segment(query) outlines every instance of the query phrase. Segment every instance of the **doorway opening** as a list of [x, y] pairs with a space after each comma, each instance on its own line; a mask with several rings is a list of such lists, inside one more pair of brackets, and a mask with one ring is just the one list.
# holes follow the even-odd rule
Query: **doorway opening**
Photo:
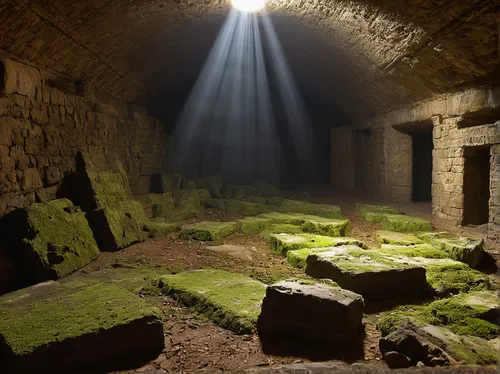
[[489, 219], [490, 181], [490, 146], [480, 146], [478, 147], [467, 147], [464, 151], [465, 162], [464, 167], [464, 206], [463, 225], [480, 225], [488, 223]]
[[427, 202], [432, 200], [432, 179], [433, 161], [432, 157], [433, 149], [433, 140], [432, 129], [429, 131], [420, 132], [412, 135], [412, 148], [413, 152], [412, 167], [412, 200], [416, 202]]
[[356, 131], [356, 156], [355, 179], [355, 188], [364, 191], [369, 191], [372, 186], [373, 168], [372, 157], [371, 134], [371, 130], [367, 129], [368, 130]]

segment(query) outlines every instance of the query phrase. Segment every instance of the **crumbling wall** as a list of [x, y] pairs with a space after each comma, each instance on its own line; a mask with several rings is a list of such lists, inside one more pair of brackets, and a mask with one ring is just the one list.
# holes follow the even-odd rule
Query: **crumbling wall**
[[491, 163], [490, 186], [491, 186], [490, 193], [490, 218], [488, 234], [490, 240], [500, 242], [500, 143], [491, 147], [491, 158], [490, 165]]
[[166, 142], [162, 123], [147, 115], [146, 109], [91, 92], [82, 91], [80, 86], [77, 96], [75, 86], [58, 84], [50, 72], [9, 60], [3, 60], [0, 65], [0, 157], [0, 216], [16, 208], [29, 206], [36, 200], [49, 200], [55, 198], [57, 187], [64, 175], [76, 170], [76, 155], [78, 151], [83, 151], [106, 160], [110, 154], [116, 154], [124, 166], [134, 193], [149, 193], [149, 175], [162, 172]]

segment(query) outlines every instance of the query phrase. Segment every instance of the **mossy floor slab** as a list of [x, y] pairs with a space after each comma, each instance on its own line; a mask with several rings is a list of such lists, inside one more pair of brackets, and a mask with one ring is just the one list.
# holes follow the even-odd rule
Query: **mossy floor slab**
[[100, 284], [83, 285], [79, 282], [62, 284], [52, 282], [41, 284], [0, 297], [0, 344], [6, 366], [14, 372], [72, 372], [84, 367], [98, 365], [102, 366], [133, 355], [139, 355], [143, 353], [157, 354], [164, 348], [163, 323], [163, 316], [160, 310], [153, 307], [140, 298], [117, 286]]
[[402, 245], [382, 244], [381, 247], [378, 251], [388, 254], [405, 256], [412, 257], [419, 257], [439, 259], [444, 259], [449, 257], [446, 252], [429, 244], [423, 243], [424, 244], [408, 245]]
[[180, 230], [184, 222], [171, 222], [164, 218], [156, 218], [151, 220], [146, 223], [146, 229], [149, 233], [149, 237], [152, 238], [166, 237], [172, 233]]
[[307, 257], [306, 274], [316, 278], [326, 278], [335, 281], [342, 287], [360, 294], [367, 300], [391, 300], [415, 298], [422, 298], [428, 295], [430, 290], [426, 280], [426, 271], [421, 265], [409, 263], [410, 258], [399, 256], [391, 256], [374, 251], [366, 250], [353, 246], [342, 246], [332, 248], [328, 251], [312, 254]]
[[237, 230], [238, 226], [237, 222], [222, 222], [208, 221], [204, 221], [188, 225], [183, 226], [181, 232], [181, 238], [186, 239], [193, 239], [203, 241], [217, 241], [223, 238], [232, 234]]
[[428, 243], [435, 246], [448, 253], [448, 257], [452, 258], [452, 259], [466, 263], [472, 267], [476, 267], [479, 263], [483, 255], [483, 247], [484, 241], [480, 238], [457, 237], [445, 232], [431, 232], [427, 233], [422, 233], [418, 234], [419, 238]]
[[282, 256], [286, 256], [287, 252], [291, 250], [296, 250], [306, 248], [316, 248], [333, 247], [343, 245], [355, 245], [362, 248], [366, 248], [366, 244], [356, 238], [340, 237], [332, 237], [307, 233], [297, 234], [291, 234], [281, 233], [279, 234], [272, 234], [270, 237], [271, 248]]
[[383, 229], [388, 231], [401, 232], [415, 232], [432, 231], [433, 229], [431, 222], [420, 218], [417, 218], [399, 214], [384, 214], [381, 221]]
[[265, 295], [266, 285], [262, 283], [242, 275], [219, 270], [197, 270], [171, 275], [167, 275], [160, 277], [154, 282], [163, 293], [171, 296], [185, 305], [193, 307], [199, 312], [204, 314], [220, 326], [240, 334], [251, 333], [255, 331], [255, 326], [260, 310], [262, 300]]
[[411, 245], [422, 244], [423, 240], [419, 239], [416, 234], [410, 234], [398, 232], [388, 231], [377, 231], [376, 234], [377, 241], [381, 244], [385, 244], [402, 246]]
[[286, 199], [282, 204], [280, 208], [280, 212], [291, 213], [299, 213], [309, 215], [315, 215], [321, 217], [329, 218], [342, 219], [343, 218], [340, 207], [338, 206], [323, 204], [314, 204], [303, 201], [301, 201]]
[[[324, 247], [322, 248], [305, 248], [294, 250], [289, 250], [286, 254], [286, 258], [288, 263], [293, 266], [300, 269], [305, 270], [307, 265], [307, 258], [312, 255], [331, 251], [332, 247]], [[351, 246], [347, 244], [342, 244], [342, 246], [347, 246], [353, 249], [358, 249], [356, 245]]]
[[398, 214], [397, 209], [391, 206], [384, 205], [362, 204], [357, 204], [358, 211], [359, 211], [363, 219], [368, 222], [377, 223], [381, 222], [384, 215], [387, 214]]
[[255, 217], [247, 217], [238, 221], [240, 228], [241, 232], [245, 234], [258, 234], [268, 228], [272, 225], [272, 220], [270, 219]]
[[301, 226], [291, 224], [287, 224], [284, 223], [280, 224], [272, 224], [267, 228], [259, 234], [268, 242], [270, 242], [272, 234], [281, 233], [297, 234], [303, 232]]

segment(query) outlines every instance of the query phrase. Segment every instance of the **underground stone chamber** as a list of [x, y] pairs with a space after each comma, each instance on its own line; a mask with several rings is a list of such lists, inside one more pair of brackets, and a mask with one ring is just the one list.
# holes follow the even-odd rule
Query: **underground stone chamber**
[[22, 2], [8, 0], [0, 6], [0, 373], [74, 373], [261, 372], [356, 372], [385, 373], [393, 370], [467, 372], [473, 367], [492, 374], [498, 358], [498, 266], [500, 241], [500, 87], [498, 51], [498, 4], [487, 0], [463, 2], [380, 0], [326, 0], [322, 2], [221, 0], [192, 1], [142, 0]]

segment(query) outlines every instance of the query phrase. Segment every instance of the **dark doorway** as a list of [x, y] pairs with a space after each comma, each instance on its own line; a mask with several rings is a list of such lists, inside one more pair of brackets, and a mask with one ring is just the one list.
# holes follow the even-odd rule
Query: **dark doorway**
[[488, 223], [489, 219], [490, 179], [490, 147], [471, 147], [465, 148], [464, 183], [464, 208], [463, 225], [480, 225]]
[[372, 186], [373, 168], [372, 157], [371, 134], [371, 130], [356, 131], [356, 157], [355, 180], [355, 187], [360, 190], [369, 191]]
[[416, 202], [431, 201], [432, 199], [432, 173], [433, 167], [432, 162], [433, 140], [432, 131], [427, 131], [413, 134], [412, 139], [413, 156], [412, 169], [412, 200]]

